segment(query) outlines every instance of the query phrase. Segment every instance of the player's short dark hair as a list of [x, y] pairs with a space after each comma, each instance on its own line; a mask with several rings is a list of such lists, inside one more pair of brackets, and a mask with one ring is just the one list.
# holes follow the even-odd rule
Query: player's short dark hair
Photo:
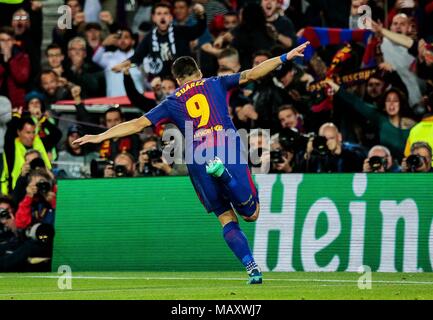
[[104, 113], [104, 119], [105, 119], [107, 114], [112, 112], [116, 112], [120, 114], [121, 119], [124, 119], [124, 116], [122, 110], [119, 108], [113, 107], [111, 107], [107, 109]]
[[54, 49], [59, 49], [63, 55], [63, 51], [61, 47], [62, 46], [60, 46], [56, 43], [52, 43], [50, 44], [49, 44], [45, 50], [45, 55], [48, 55], [48, 51]]
[[161, 7], [169, 9], [171, 13], [171, 11], [172, 7], [170, 3], [165, 1], [163, 1], [156, 3], [152, 8], [151, 12], [152, 16], [154, 13], [155, 15], [156, 9]]
[[196, 62], [192, 57], [188, 56], [183, 56], [178, 58], [174, 61], [174, 62], [171, 68], [172, 73], [175, 79], [182, 79], [191, 76], [200, 72], [200, 70]]

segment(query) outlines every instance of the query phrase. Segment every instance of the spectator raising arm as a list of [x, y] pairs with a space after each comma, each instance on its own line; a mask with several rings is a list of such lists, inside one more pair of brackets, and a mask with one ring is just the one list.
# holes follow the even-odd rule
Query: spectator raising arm
[[370, 20], [374, 31], [387, 38], [393, 42], [404, 47], [408, 48], [408, 49], [412, 47], [414, 43], [414, 40], [406, 35], [399, 33], [393, 32], [387, 29], [382, 27], [382, 25], [371, 20]]
[[124, 74], [124, 84], [127, 95], [130, 100], [131, 104], [146, 113], [156, 106], [156, 104], [155, 100], [150, 99], [146, 97], [137, 90], [135, 86], [134, 82], [129, 72], [129, 68], [125, 68], [123, 72]]

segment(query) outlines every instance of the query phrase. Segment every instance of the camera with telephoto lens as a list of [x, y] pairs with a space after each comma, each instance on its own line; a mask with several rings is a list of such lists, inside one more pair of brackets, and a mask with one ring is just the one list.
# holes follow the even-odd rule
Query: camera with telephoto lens
[[30, 239], [42, 242], [43, 243], [51, 243], [54, 237], [55, 232], [53, 226], [49, 224], [41, 223], [36, 223], [30, 227], [25, 231], [25, 235]]
[[153, 149], [146, 151], [146, 153], [148, 157], [150, 162], [162, 162], [162, 151], [158, 149], [154, 148], [156, 149]]
[[10, 213], [7, 209], [1, 208], [0, 209], [0, 220], [3, 219], [9, 219], [10, 217]]
[[423, 166], [424, 162], [424, 158], [422, 156], [416, 155], [410, 155], [406, 160], [406, 162], [410, 172], [416, 172], [417, 170], [418, 169]]
[[278, 149], [279, 150], [274, 150], [270, 152], [270, 158], [272, 163], [276, 164], [280, 164], [285, 162], [284, 157], [283, 151]]
[[115, 176], [118, 177], [124, 177], [128, 176], [128, 172], [127, 168], [123, 165], [116, 165], [114, 166]]
[[377, 172], [382, 168], [386, 169], [387, 163], [387, 162], [386, 158], [377, 156], [372, 156], [374, 157], [369, 158], [368, 162], [370, 167], [373, 172]]
[[29, 164], [32, 171], [38, 168], [46, 168], [45, 164], [43, 160], [43, 159], [38, 157], [38, 158], [33, 159]]
[[37, 190], [37, 194], [41, 195], [42, 196], [46, 195], [50, 190], [51, 192], [52, 187], [50, 182], [46, 181], [41, 181], [36, 184]]
[[327, 145], [327, 138], [322, 136], [316, 136], [313, 141], [313, 153], [314, 153], [320, 156], [325, 156], [329, 155], [330, 151]]
[[100, 178], [104, 177], [104, 171], [107, 165], [108, 166], [109, 165], [114, 166], [114, 162], [109, 160], [103, 159], [93, 159], [90, 166], [91, 176], [93, 178]]
[[292, 129], [288, 128], [285, 128], [280, 131], [279, 136], [279, 142], [282, 148], [287, 151], [294, 153], [296, 153], [300, 151], [305, 151], [310, 138], [308, 135], [301, 134], [298, 132]]

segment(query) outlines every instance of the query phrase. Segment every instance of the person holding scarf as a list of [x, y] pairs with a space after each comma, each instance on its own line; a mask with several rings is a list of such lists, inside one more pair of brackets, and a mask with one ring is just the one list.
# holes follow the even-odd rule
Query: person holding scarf
[[173, 18], [170, 4], [162, 2], [156, 4], [152, 10], [152, 22], [156, 25], [152, 30], [139, 45], [133, 56], [127, 60], [113, 67], [112, 70], [116, 72], [120, 72], [126, 67], [133, 65], [140, 65], [143, 63], [145, 72], [152, 78], [159, 76], [165, 76], [170, 75], [170, 67], [175, 58], [180, 56], [191, 55], [190, 46], [190, 42], [201, 36], [206, 31], [206, 19], [204, 7], [200, 4], [194, 5], [193, 10], [196, 16], [197, 24], [190, 26], [174, 26], [172, 22]]

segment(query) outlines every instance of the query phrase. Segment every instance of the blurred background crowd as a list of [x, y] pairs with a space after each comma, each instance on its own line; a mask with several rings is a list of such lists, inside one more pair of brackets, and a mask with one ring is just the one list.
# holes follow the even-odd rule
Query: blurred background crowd
[[188, 175], [186, 167], [181, 160], [170, 164], [164, 157], [162, 136], [169, 124], [150, 128], [141, 134], [105, 141], [97, 146], [79, 146], [71, 143], [84, 134], [96, 134], [148, 111], [177, 89], [177, 84], [170, 74], [171, 63], [179, 56], [190, 55], [197, 60], [205, 77], [231, 74], [257, 65], [267, 59], [281, 54], [307, 40], [311, 43], [303, 59], [287, 63], [267, 77], [228, 93], [229, 110], [236, 128], [249, 130], [250, 148], [258, 152], [260, 160], [251, 165], [253, 173], [410, 172], [432, 172], [433, 120], [433, 0], [174, 0], [161, 2], [144, 0], [51, 0], [43, 1], [15, 0], [0, 2], [0, 154], [1, 158], [0, 238], [6, 245], [0, 246], [0, 271], [14, 270], [30, 257], [49, 256], [56, 203], [56, 179], [100, 177], [126, 177]]

